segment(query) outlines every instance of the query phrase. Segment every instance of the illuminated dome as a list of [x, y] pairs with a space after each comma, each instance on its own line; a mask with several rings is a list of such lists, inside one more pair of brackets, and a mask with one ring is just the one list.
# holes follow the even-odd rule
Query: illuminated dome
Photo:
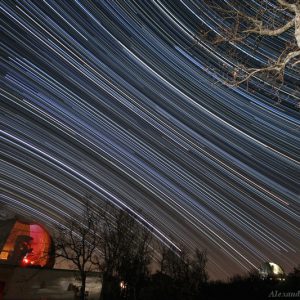
[[285, 274], [282, 268], [278, 265], [272, 262], [266, 262], [259, 268], [259, 272], [260, 276], [264, 279], [266, 278], [275, 279], [280, 279], [285, 277]]
[[0, 228], [1, 232], [0, 241], [0, 263], [20, 266], [25, 267], [43, 267], [52, 268], [54, 264], [54, 248], [52, 238], [45, 228], [38, 224], [23, 222], [14, 219], [0, 222]]

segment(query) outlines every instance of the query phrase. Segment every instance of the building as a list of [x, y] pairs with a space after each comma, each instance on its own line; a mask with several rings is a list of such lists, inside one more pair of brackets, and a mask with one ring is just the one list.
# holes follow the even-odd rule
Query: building
[[[54, 269], [55, 257], [55, 253], [54, 244], [51, 236], [44, 226], [14, 218], [12, 219], [0, 221], [0, 300], [4, 299], [11, 300], [25, 300], [72, 299], [78, 299], [80, 284], [78, 271], [67, 269]], [[94, 272], [90, 272], [87, 277], [86, 287], [87, 299], [92, 300], [99, 299], [101, 284], [99, 273]]]
[[[64, 300], [70, 300], [79, 299], [79, 291], [80, 287], [79, 272], [74, 270], [51, 269], [34, 267], [26, 268], [7, 265], [2, 265], [0, 268], [0, 300], [51, 300], [55, 299]], [[87, 300], [98, 300], [100, 295], [101, 287], [101, 281], [99, 273], [91, 272], [87, 274], [86, 288]]]
[[0, 221], [0, 264], [14, 265], [15, 266], [30, 267], [53, 268], [55, 260], [54, 256], [55, 248], [51, 236], [45, 228], [39, 224], [26, 222], [15, 219]]
[[285, 274], [282, 268], [278, 265], [272, 262], [264, 262], [259, 269], [259, 274], [262, 279], [275, 280], [285, 280]]

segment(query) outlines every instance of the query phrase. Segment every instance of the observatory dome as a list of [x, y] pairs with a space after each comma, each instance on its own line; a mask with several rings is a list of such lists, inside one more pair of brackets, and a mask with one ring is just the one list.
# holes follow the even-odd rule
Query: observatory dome
[[0, 263], [20, 266], [25, 267], [45, 267], [52, 268], [54, 264], [54, 248], [52, 238], [46, 229], [41, 224], [23, 222], [19, 220], [14, 219], [0, 222], [0, 228], [1, 232], [0, 241]]
[[282, 268], [278, 264], [271, 262], [264, 262], [259, 269], [259, 273], [262, 278], [265, 279], [265, 278], [276, 279], [284, 278], [285, 276], [285, 274]]

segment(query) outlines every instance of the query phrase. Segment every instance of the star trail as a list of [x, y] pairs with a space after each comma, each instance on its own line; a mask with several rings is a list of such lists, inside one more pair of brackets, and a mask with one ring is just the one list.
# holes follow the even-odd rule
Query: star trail
[[[81, 212], [80, 199], [86, 194], [92, 195], [93, 201], [108, 201], [133, 212], [148, 223], [155, 235], [165, 242], [191, 249], [197, 247], [208, 250], [210, 277], [223, 278], [258, 267], [264, 261], [273, 261], [282, 265], [287, 271], [300, 262], [300, 170], [299, 166], [300, 132], [299, 109], [294, 107], [299, 100], [291, 91], [290, 85], [283, 89], [285, 100], [280, 105], [264, 93], [250, 91], [243, 87], [229, 87], [218, 82], [223, 73], [222, 65], [234, 64], [221, 48], [216, 49], [203, 40], [194, 41], [200, 23], [217, 32], [216, 22], [221, 22], [216, 12], [199, 1], [89, 1], [83, 0], [61, 1], [0, 1], [1, 17], [1, 71], [0, 76], [1, 114], [0, 145], [1, 165], [1, 205], [17, 213], [39, 220], [50, 225], [62, 221], [67, 215]], [[254, 52], [245, 45], [238, 45], [246, 55], [260, 62], [278, 53], [275, 42], [263, 41], [260, 51]], [[254, 11], [261, 1], [250, 1]], [[299, 74], [294, 74], [293, 81], [299, 84]]]

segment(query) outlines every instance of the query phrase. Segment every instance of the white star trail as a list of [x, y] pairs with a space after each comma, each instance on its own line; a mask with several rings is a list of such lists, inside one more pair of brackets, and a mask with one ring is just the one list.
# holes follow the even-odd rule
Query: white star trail
[[[1, 15], [0, 72], [0, 136], [1, 204], [6, 208], [46, 223], [50, 226], [70, 214], [81, 212], [80, 200], [88, 193], [96, 203], [108, 201], [133, 212], [164, 242], [193, 249], [199, 247], [208, 251], [210, 276], [214, 278], [222, 278], [257, 267], [265, 260], [274, 261], [289, 270], [300, 261], [300, 120], [296, 97], [289, 86], [283, 87], [284, 100], [279, 104], [269, 98], [256, 81], [256, 93], [241, 87], [228, 87], [217, 81], [223, 78], [224, 66], [233, 66], [237, 63], [229, 58], [221, 48], [215, 49], [204, 40], [194, 41], [200, 23], [218, 33], [218, 14], [201, 1], [95, 1], [5, 0], [0, 2]], [[278, 50], [274, 43], [263, 41], [261, 46], [256, 52], [246, 44], [232, 45], [254, 60], [263, 62], [277, 56]], [[257, 11], [260, 1], [252, 1], [248, 13]], [[300, 85], [299, 74], [289, 74], [290, 78]]]

